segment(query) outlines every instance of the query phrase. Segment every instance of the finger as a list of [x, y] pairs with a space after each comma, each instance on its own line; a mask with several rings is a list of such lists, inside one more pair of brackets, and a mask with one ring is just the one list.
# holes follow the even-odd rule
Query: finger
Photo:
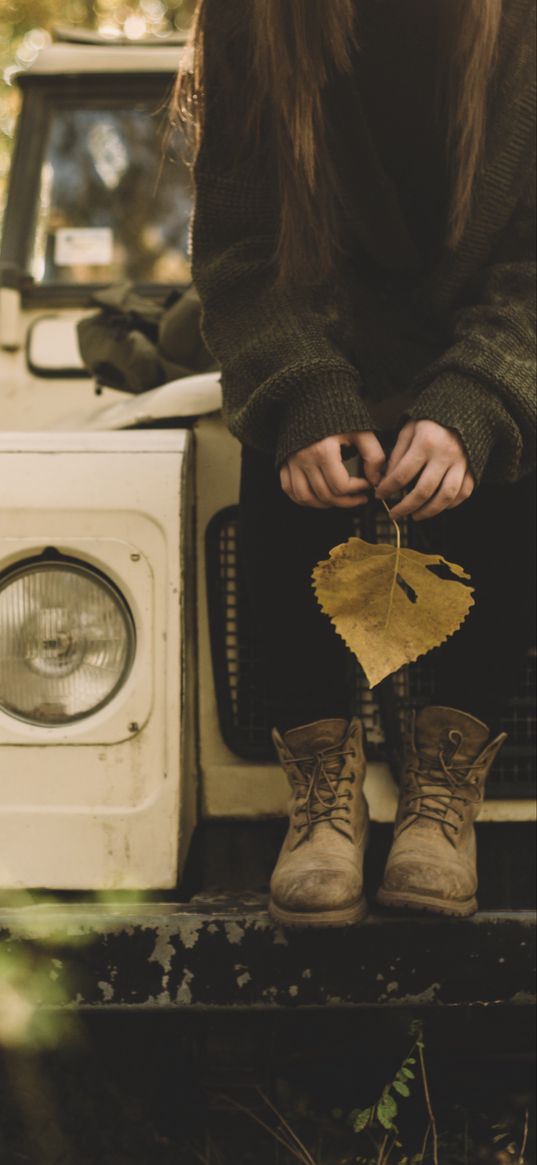
[[457, 497], [446, 509], [451, 509], [460, 505], [470, 497], [474, 491], [475, 487], [475, 481], [470, 471], [466, 471], [461, 488]]
[[356, 479], [352, 478], [343, 464], [341, 445], [345, 439], [335, 436], [323, 440], [294, 454], [288, 461], [291, 466], [296, 465], [308, 475], [311, 469], [321, 469], [329, 489], [328, 477], [333, 483], [332, 493], [348, 493], [350, 484]]
[[329, 503], [332, 507], [345, 508], [351, 508], [362, 505], [367, 503], [371, 489], [369, 482], [365, 479], [348, 479], [358, 483], [358, 486], [354, 492], [340, 493], [334, 494], [330, 489], [321, 469], [317, 469], [316, 473], [320, 474], [323, 481], [326, 494], [321, 492], [321, 488], [318, 484], [317, 476], [314, 478], [312, 474], [308, 473], [310, 483], [316, 495], [324, 500], [328, 495]]
[[[424, 468], [430, 459], [430, 455], [417, 440], [413, 440], [408, 450], [396, 467], [386, 474], [377, 489], [377, 496], [381, 498], [389, 497], [399, 492], [411, 483]], [[440, 474], [440, 480], [447, 468], [447, 462], [443, 462]]]
[[286, 463], [282, 465], [280, 472], [280, 482], [283, 492], [290, 496], [292, 493], [292, 487], [289, 469]]
[[296, 504], [319, 509], [327, 509], [329, 506], [318, 499], [310, 485], [307, 477], [304, 471], [295, 465], [289, 467], [291, 480], [292, 492], [289, 496]]
[[415, 431], [415, 422], [409, 420], [401, 430], [391, 453], [387, 464], [385, 476], [388, 476], [391, 472], [400, 462], [409, 449], [413, 439]]
[[413, 516], [416, 521], [432, 518], [451, 506], [458, 496], [461, 490], [465, 475], [464, 466], [457, 465], [451, 467], [444, 476], [436, 492], [429, 502], [414, 512]]
[[308, 466], [304, 471], [311, 489], [319, 501], [323, 502], [326, 506], [332, 506], [336, 500], [328, 486], [321, 470], [315, 466]]
[[[335, 497], [331, 505], [338, 508], [355, 508], [364, 505], [368, 502], [369, 494], [365, 492], [360, 494]], [[368, 483], [368, 492], [370, 488]]]
[[372, 431], [364, 431], [351, 434], [351, 439], [363, 460], [365, 476], [371, 486], [375, 486], [380, 482], [386, 461], [386, 454], [380, 442]]
[[446, 471], [445, 465], [434, 462], [427, 466], [420, 475], [413, 489], [398, 503], [390, 510], [391, 518], [398, 519], [410, 515], [428, 505], [443, 481]]
[[332, 494], [328, 487], [321, 470], [317, 468], [312, 468], [307, 471], [308, 480], [310, 487], [317, 498], [325, 504], [331, 507], [350, 508], [358, 506], [367, 502], [368, 498], [369, 484], [365, 481], [363, 490], [358, 494], [336, 495]]
[[341, 458], [340, 443], [338, 439], [337, 445], [332, 448], [327, 449], [319, 461], [319, 467], [323, 475], [330, 493], [335, 497], [348, 495], [350, 493], [359, 493], [370, 489], [370, 482], [365, 478], [351, 477]]

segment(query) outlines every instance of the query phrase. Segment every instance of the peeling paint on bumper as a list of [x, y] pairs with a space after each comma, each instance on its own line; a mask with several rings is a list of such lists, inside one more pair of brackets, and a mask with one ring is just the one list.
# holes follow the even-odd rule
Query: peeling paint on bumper
[[[200, 897], [189, 904], [93, 905], [75, 904], [0, 910], [0, 940], [3, 959], [31, 961], [39, 971], [36, 1004], [40, 1007], [119, 1009], [176, 1008], [197, 1009], [335, 1007], [450, 1007], [530, 1004], [535, 1001], [535, 914], [531, 912], [481, 913], [471, 919], [455, 920], [371, 915], [363, 924], [339, 930], [282, 931], [270, 922], [263, 901]], [[50, 998], [46, 984], [54, 984]]]

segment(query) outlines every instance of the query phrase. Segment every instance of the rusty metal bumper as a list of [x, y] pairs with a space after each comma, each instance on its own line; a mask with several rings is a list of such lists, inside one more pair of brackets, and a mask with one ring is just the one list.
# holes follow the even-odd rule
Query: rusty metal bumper
[[531, 911], [482, 913], [465, 920], [371, 915], [363, 924], [339, 930], [282, 931], [270, 923], [263, 898], [238, 898], [204, 894], [187, 903], [62, 903], [24, 907], [11, 906], [0, 911], [0, 950], [3, 968], [13, 977], [27, 976], [35, 1006], [74, 1009], [211, 1009], [381, 1008], [420, 1007], [454, 1008], [499, 1005], [530, 1005], [535, 1002], [535, 914]]

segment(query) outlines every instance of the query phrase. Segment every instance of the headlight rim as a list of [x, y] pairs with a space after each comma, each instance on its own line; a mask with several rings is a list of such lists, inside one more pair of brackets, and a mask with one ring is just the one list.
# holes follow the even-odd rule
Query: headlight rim
[[0, 596], [7, 586], [30, 574], [61, 569], [99, 584], [116, 604], [124, 623], [127, 637], [127, 653], [125, 663], [117, 681], [104, 698], [91, 708], [77, 715], [55, 720], [40, 719], [18, 712], [0, 701], [0, 714], [32, 728], [50, 731], [65, 730], [90, 720], [105, 708], [111, 706], [117, 696], [125, 687], [132, 672], [137, 653], [139, 638], [137, 623], [127, 596], [115, 580], [93, 561], [66, 554], [49, 546], [41, 554], [29, 556], [11, 563], [0, 572]]

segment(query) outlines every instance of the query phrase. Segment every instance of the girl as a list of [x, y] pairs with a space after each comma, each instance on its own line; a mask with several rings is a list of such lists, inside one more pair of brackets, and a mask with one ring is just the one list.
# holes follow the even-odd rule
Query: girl
[[[476, 587], [478, 601], [459, 633], [438, 650], [436, 702], [415, 716], [406, 746], [394, 839], [379, 896], [383, 904], [462, 916], [476, 910], [475, 818], [483, 798], [485, 778], [505, 737], [491, 738], [489, 722], [504, 705], [528, 637], [527, 516], [532, 455], [534, 362], [534, 0], [199, 0], [194, 27], [192, 72], [179, 78], [179, 104], [194, 119], [196, 138], [193, 274], [202, 302], [204, 339], [221, 368], [226, 422], [242, 443], [241, 540], [253, 605], [265, 640], [267, 694], [273, 714], [275, 745], [291, 783], [290, 827], [271, 882], [271, 914], [288, 925], [344, 925], [363, 917], [362, 865], [368, 811], [362, 793], [365, 764], [360, 721], [350, 718], [346, 650], [315, 603], [310, 578], [313, 565], [352, 532], [352, 514], [371, 494], [391, 502], [393, 518], [409, 518], [423, 545], [463, 564]], [[345, 466], [345, 446], [360, 454], [361, 474], [351, 478]]]

